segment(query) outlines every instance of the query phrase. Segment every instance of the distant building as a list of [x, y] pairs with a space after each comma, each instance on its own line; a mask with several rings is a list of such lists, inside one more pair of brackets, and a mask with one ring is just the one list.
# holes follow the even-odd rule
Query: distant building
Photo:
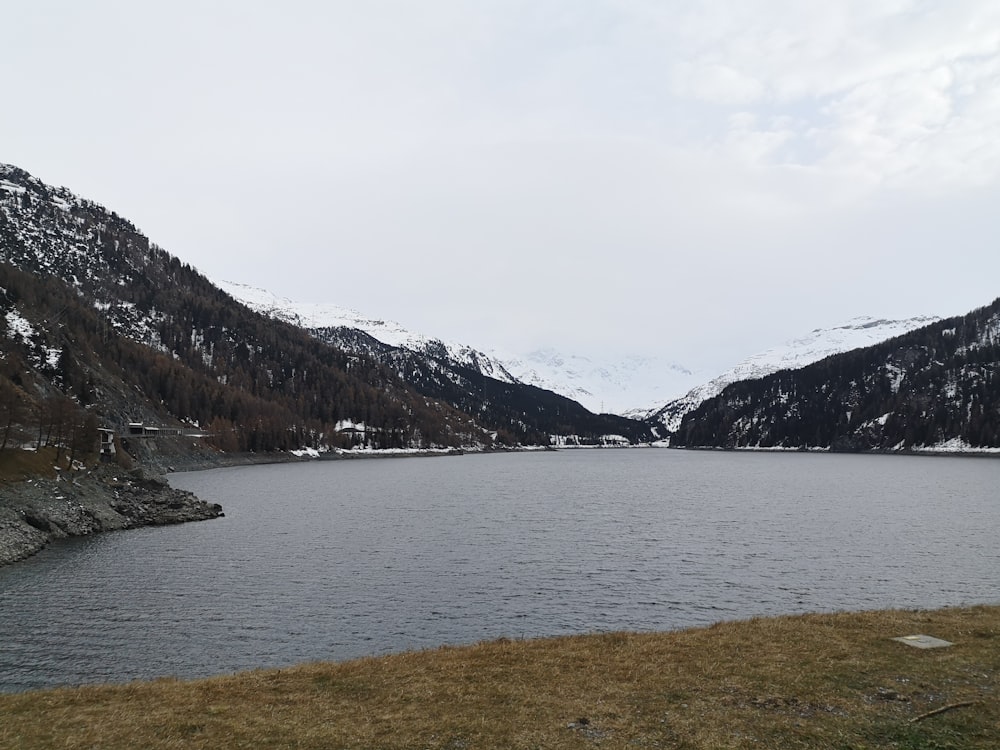
[[186, 429], [175, 427], [153, 426], [138, 422], [134, 422], [127, 425], [127, 432], [122, 436], [132, 438], [152, 438], [166, 436], [178, 436], [193, 437], [197, 438], [206, 437], [207, 433], [199, 429]]
[[115, 436], [115, 430], [108, 428], [98, 428], [100, 440], [100, 448], [99, 452], [101, 456], [112, 457], [116, 455], [116, 449], [114, 440]]
[[141, 423], [129, 423], [127, 428], [129, 437], [154, 437], [172, 435], [182, 435], [182, 430], [178, 428], [152, 426]]

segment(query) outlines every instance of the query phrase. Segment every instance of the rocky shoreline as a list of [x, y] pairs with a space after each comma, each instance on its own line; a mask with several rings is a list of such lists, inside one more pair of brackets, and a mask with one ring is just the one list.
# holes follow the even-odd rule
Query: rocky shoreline
[[434, 450], [353, 452], [324, 454], [312, 457], [281, 453], [274, 454], [222, 453], [182, 437], [161, 437], [154, 440], [129, 441], [129, 455], [140, 463], [131, 470], [112, 464], [101, 464], [85, 472], [63, 472], [56, 478], [35, 478], [0, 484], [0, 567], [18, 561], [36, 553], [55, 539], [101, 532], [213, 519], [225, 515], [220, 504], [203, 501], [192, 493], [170, 487], [164, 475], [169, 473], [258, 464], [350, 459], [421, 456], [450, 456], [464, 454], [462, 450]]
[[5, 565], [33, 555], [55, 539], [144, 526], [164, 525], [216, 518], [224, 515], [220, 505], [202, 501], [192, 493], [170, 487], [164, 478], [141, 469], [125, 470], [117, 466], [103, 465], [87, 472], [62, 474], [54, 479], [37, 478], [0, 485], [0, 565]]

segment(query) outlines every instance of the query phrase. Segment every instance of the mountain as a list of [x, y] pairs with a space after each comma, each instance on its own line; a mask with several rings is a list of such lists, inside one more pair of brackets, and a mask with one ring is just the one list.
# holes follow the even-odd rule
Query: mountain
[[613, 361], [598, 361], [590, 357], [562, 353], [552, 348], [544, 348], [521, 356], [493, 353], [508, 371], [520, 381], [560, 393], [576, 400], [594, 412], [609, 412], [633, 418], [644, 418], [646, 410], [635, 407], [659, 402], [685, 392], [701, 379], [698, 374], [681, 365], [655, 357], [629, 356]]
[[263, 290], [224, 280], [217, 285], [253, 310], [300, 327], [316, 338], [341, 350], [373, 358], [384, 365], [421, 394], [444, 402], [477, 418], [482, 423], [494, 425], [507, 440], [530, 437], [534, 442], [545, 442], [548, 436], [574, 437], [573, 442], [598, 442], [606, 435], [622, 436], [633, 442], [647, 441], [653, 437], [648, 427], [639, 421], [608, 414], [595, 414], [573, 399], [553, 390], [527, 383], [512, 375], [505, 361], [467, 345], [449, 342], [413, 332], [394, 322], [370, 317], [353, 310], [329, 304], [296, 303]]
[[298, 303], [258, 288], [229, 281], [215, 281], [217, 286], [252, 309], [273, 318], [285, 321], [304, 329], [312, 331], [336, 329], [351, 329], [363, 332], [376, 340], [393, 348], [404, 349], [430, 357], [446, 360], [456, 365], [472, 369], [502, 382], [512, 383], [520, 381], [509, 373], [501, 360], [469, 346], [434, 338], [413, 332], [392, 321], [370, 317], [351, 309], [329, 304]]
[[312, 331], [325, 331], [324, 338], [333, 340], [335, 329], [350, 329], [362, 331], [381, 343], [476, 371], [507, 384], [524, 384], [556, 393], [578, 402], [593, 413], [625, 414], [628, 409], [683, 393], [698, 381], [698, 376], [682, 366], [655, 358], [634, 356], [615, 361], [598, 361], [588, 357], [562, 353], [550, 347], [518, 355], [492, 348], [485, 352], [468, 345], [416, 333], [396, 322], [364, 315], [357, 311], [335, 305], [296, 302], [255, 287], [228, 281], [215, 281], [218, 286], [254, 310]]
[[625, 435], [632, 440], [648, 437], [648, 428], [632, 420], [595, 416], [568, 399], [520, 384], [473, 353], [445, 366], [428, 354], [422, 360], [382, 356], [381, 347], [354, 335], [317, 337], [291, 323], [254, 312], [150, 240], [126, 219], [65, 189], [49, 186], [19, 168], [0, 164], [0, 404], [0, 424], [24, 439], [36, 432], [34, 443], [67, 444], [67, 436], [46, 434], [46, 410], [71, 412], [80, 431], [93, 437], [96, 422], [122, 432], [131, 421], [201, 431], [207, 443], [228, 451], [264, 451], [318, 448], [486, 447], [518, 444], [547, 445], [552, 434], [577, 435], [595, 443], [605, 434]]
[[631, 413], [633, 417], [643, 418], [664, 434], [676, 433], [684, 416], [705, 401], [719, 394], [729, 385], [740, 381], [758, 379], [777, 371], [798, 369], [835, 354], [869, 346], [935, 322], [940, 318], [924, 316], [895, 320], [888, 320], [861, 316], [835, 327], [826, 329], [816, 329], [806, 335], [749, 357], [710, 381], [692, 389], [683, 396], [645, 414]]
[[67, 410], [90, 415], [119, 430], [130, 421], [199, 426], [226, 450], [263, 451], [310, 447], [347, 447], [360, 441], [376, 447], [492, 445], [491, 427], [478, 424], [468, 415], [418, 395], [394, 374], [376, 361], [325, 346], [296, 327], [248, 311], [191, 268], [151, 242], [124, 218], [63, 188], [52, 188], [16, 167], [0, 166], [0, 314], [7, 324], [0, 328], [1, 378], [19, 415], [41, 408], [49, 400], [68, 399]]
[[671, 444], [681, 446], [784, 448], [822, 448], [835, 450], [1000, 449], [1000, 298], [988, 306], [958, 317], [937, 321], [882, 342], [828, 357], [800, 369], [782, 370], [757, 379], [735, 382], [684, 416]]

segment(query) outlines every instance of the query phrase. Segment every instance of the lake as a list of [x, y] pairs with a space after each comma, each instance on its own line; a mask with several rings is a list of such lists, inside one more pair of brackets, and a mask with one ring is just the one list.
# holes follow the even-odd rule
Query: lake
[[425, 458], [326, 461], [258, 466], [171, 475], [171, 483], [225, 507], [225, 519], [60, 541], [34, 557], [0, 570], [0, 691], [15, 691], [61, 684], [116, 682], [165, 676], [194, 677], [315, 660], [334, 660], [505, 637], [520, 638], [616, 630], [667, 630], [759, 615], [897, 607], [925, 607], [1000, 602], [1000, 498], [1000, 460], [986, 458], [711, 452], [646, 449], [601, 449]]

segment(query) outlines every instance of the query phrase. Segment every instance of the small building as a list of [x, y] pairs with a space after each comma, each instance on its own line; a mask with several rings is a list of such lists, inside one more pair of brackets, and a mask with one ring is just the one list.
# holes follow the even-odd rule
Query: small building
[[[127, 437], [138, 437], [153, 438], [163, 436], [177, 436], [187, 434], [182, 428], [171, 427], [153, 426], [138, 422], [128, 423], [127, 430]], [[196, 435], [201, 434], [199, 429]]]
[[112, 457], [116, 455], [115, 438], [115, 430], [108, 428], [98, 428], [100, 442], [99, 455], [102, 456]]

